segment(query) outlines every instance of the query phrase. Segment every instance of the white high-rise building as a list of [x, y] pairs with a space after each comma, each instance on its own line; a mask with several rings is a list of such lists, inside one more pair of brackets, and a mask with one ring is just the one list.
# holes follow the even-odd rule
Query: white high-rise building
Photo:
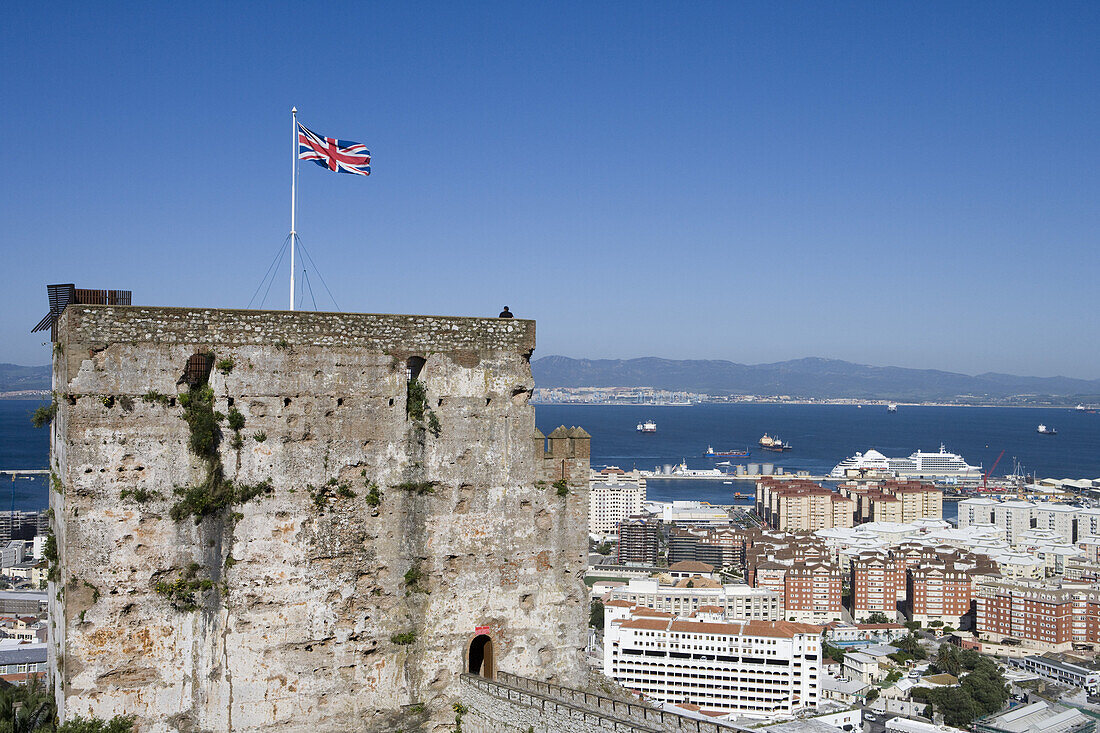
[[681, 581], [675, 585], [662, 585], [655, 579], [630, 579], [626, 585], [612, 589], [610, 593], [611, 601], [625, 602], [628, 608], [637, 605], [681, 615], [688, 615], [704, 607], [719, 607], [728, 619], [760, 620], [773, 621], [782, 619], [784, 614], [783, 598], [781, 594], [765, 588], [754, 588], [744, 584], [722, 584], [712, 581]]
[[619, 523], [631, 516], [643, 513], [646, 499], [646, 490], [645, 479], [639, 476], [636, 471], [628, 473], [612, 467], [593, 473], [590, 481], [589, 502], [589, 533], [601, 537], [616, 537]]
[[654, 701], [698, 705], [704, 712], [735, 713], [768, 719], [818, 707], [820, 693], [821, 659], [820, 626], [782, 621], [728, 622], [717, 607], [703, 607], [691, 617], [679, 617], [649, 609], [608, 606], [605, 610], [604, 673], [624, 686]]

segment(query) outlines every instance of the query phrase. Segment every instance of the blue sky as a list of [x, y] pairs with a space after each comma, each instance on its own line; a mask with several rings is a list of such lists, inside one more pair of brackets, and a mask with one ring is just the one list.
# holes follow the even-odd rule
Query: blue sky
[[[0, 362], [46, 363], [50, 352], [29, 329], [46, 310], [46, 282], [133, 289], [136, 304], [246, 307], [289, 229], [291, 105], [315, 132], [367, 143], [373, 156], [370, 178], [331, 174], [307, 162], [300, 175], [299, 232], [344, 311], [495, 315], [503, 304], [539, 322], [538, 356], [716, 358], [753, 363], [812, 356], [924, 368], [1100, 378], [1097, 290], [1100, 273], [1100, 4], [1094, 3], [626, 3], [330, 4], [225, 3], [33, 4], [7, 10], [0, 28], [0, 93], [6, 164], [0, 183], [0, 254], [7, 276], [0, 294]], [[286, 262], [266, 306], [287, 307]], [[310, 272], [319, 307], [332, 308], [315, 272]]]

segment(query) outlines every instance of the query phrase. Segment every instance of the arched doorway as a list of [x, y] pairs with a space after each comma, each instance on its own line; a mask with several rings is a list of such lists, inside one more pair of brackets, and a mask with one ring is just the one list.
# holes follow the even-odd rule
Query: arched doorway
[[491, 679], [495, 677], [495, 664], [492, 639], [484, 634], [480, 634], [471, 641], [467, 656], [469, 673]]

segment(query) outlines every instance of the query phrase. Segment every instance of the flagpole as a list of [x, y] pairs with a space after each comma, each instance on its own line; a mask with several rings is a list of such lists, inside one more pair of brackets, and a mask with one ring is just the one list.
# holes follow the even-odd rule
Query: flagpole
[[295, 261], [296, 217], [296, 181], [298, 150], [298, 138], [296, 116], [296, 107], [292, 107], [292, 197], [290, 241], [290, 310], [295, 311]]

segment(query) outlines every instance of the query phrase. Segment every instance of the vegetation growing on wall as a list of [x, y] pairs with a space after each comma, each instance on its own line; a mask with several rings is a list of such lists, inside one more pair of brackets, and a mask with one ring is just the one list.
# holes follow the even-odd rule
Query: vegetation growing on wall
[[400, 490], [421, 494], [434, 494], [436, 482], [432, 481], [422, 481], [418, 482], [410, 481], [405, 481], [392, 486], [391, 489]]
[[188, 612], [196, 610], [201, 605], [195, 594], [202, 594], [213, 589], [213, 581], [207, 577], [200, 577], [199, 571], [203, 568], [197, 563], [192, 563], [184, 569], [173, 580], [160, 580], [155, 583], [154, 590], [159, 594], [165, 597], [176, 610], [182, 612]]
[[43, 549], [43, 558], [47, 560], [48, 564], [48, 570], [47, 579], [51, 582], [57, 582], [60, 577], [59, 557], [56, 538], [51, 530], [47, 534]]
[[441, 434], [442, 425], [438, 417], [428, 406], [426, 387], [418, 378], [413, 378], [408, 381], [406, 406], [409, 419], [428, 430], [437, 437]]
[[[198, 524], [205, 517], [219, 512], [235, 504], [241, 504], [274, 492], [270, 481], [266, 480], [256, 484], [235, 483], [224, 478], [224, 469], [217, 448], [220, 437], [219, 418], [225, 417], [214, 411], [214, 394], [207, 381], [204, 379], [179, 396], [179, 402], [183, 409], [183, 417], [189, 428], [188, 446], [192, 453], [204, 461], [205, 475], [202, 481], [192, 486], [175, 488], [175, 492], [179, 499], [170, 510], [171, 519], [179, 521], [191, 515]], [[235, 408], [231, 408], [227, 420], [237, 439], [245, 417]], [[235, 440], [236, 445], [243, 441]]]
[[171, 398], [167, 395], [155, 390], [151, 390], [141, 396], [142, 401], [148, 404], [159, 404], [165, 406], [169, 405], [171, 402]]
[[391, 642], [398, 645], [410, 645], [414, 643], [417, 637], [417, 632], [414, 630], [391, 635]]
[[555, 488], [558, 496], [563, 497], [567, 496], [570, 493], [566, 479], [560, 479], [552, 483], [553, 488]]
[[56, 395], [52, 395], [50, 403], [37, 407], [32, 414], [31, 419], [33, 427], [37, 428], [41, 428], [49, 425], [57, 414], [58, 406]]
[[144, 504], [150, 501], [161, 497], [161, 493], [142, 487], [130, 488], [121, 490], [119, 495], [120, 499], [125, 500], [129, 499], [139, 504]]

